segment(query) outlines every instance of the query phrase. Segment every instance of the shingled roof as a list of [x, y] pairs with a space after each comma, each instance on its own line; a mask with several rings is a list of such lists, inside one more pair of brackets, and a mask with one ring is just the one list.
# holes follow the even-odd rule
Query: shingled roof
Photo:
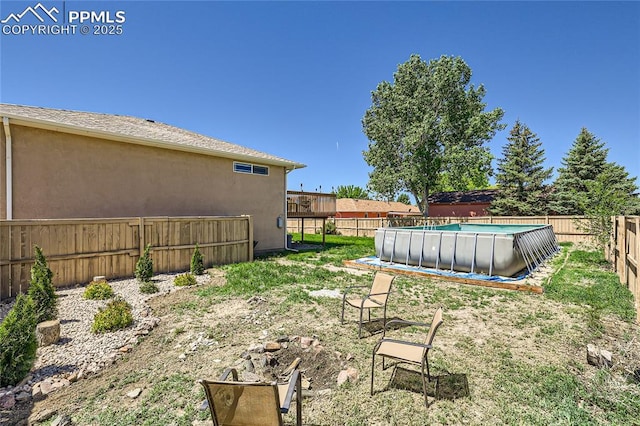
[[305, 167], [305, 165], [259, 151], [224, 141], [152, 120], [128, 116], [57, 109], [9, 104], [0, 104], [0, 116], [9, 118], [10, 124], [22, 125], [105, 139], [197, 153], [246, 161], [251, 161], [293, 169]]
[[481, 190], [475, 190], [451, 192], [441, 192], [432, 194], [428, 198], [428, 204], [458, 204], [487, 203], [491, 203], [494, 199], [498, 191], [497, 189], [485, 189]]

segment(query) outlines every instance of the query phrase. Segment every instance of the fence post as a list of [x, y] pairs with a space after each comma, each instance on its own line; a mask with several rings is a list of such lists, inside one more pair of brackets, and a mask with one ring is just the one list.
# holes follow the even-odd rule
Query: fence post
[[628, 274], [628, 269], [629, 265], [628, 258], [628, 253], [627, 230], [627, 225], [626, 216], [623, 216], [622, 219], [623, 230], [622, 239], [622, 254], [623, 258], [622, 273], [622, 281], [629, 289]]
[[248, 215], [245, 215], [246, 219], [247, 219], [248, 233], [248, 243], [247, 241], [248, 249], [248, 257], [247, 261], [252, 263], [253, 259], [253, 225], [252, 216]]
[[143, 253], [145, 246], [144, 225], [144, 217], [139, 217], [139, 255], [140, 259], [143, 255]]
[[356, 237], [359, 237], [359, 220], [356, 216], [355, 220], [356, 218], [355, 222], [356, 226]]

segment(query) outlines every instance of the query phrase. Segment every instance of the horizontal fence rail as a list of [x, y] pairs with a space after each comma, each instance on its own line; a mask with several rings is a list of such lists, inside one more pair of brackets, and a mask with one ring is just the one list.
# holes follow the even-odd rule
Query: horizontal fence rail
[[136, 264], [146, 245], [150, 244], [155, 273], [189, 270], [191, 257], [197, 243], [207, 266], [240, 262], [253, 260], [253, 225], [251, 216], [209, 217], [152, 217], [105, 219], [23, 220], [0, 221], [0, 300], [12, 297], [27, 290], [30, 279], [30, 269], [33, 263], [34, 244], [40, 246], [54, 275], [53, 283], [57, 288], [86, 283], [99, 274], [109, 278], [133, 277]]

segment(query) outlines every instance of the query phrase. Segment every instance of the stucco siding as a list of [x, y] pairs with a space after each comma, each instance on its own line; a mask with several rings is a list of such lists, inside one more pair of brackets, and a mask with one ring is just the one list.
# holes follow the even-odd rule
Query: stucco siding
[[[233, 160], [224, 158], [113, 141], [15, 125], [11, 125], [13, 161], [13, 219], [125, 217], [149, 216], [240, 215], [252, 215], [254, 219], [254, 239], [259, 242], [256, 251], [284, 247], [284, 230], [277, 227], [276, 217], [284, 214], [284, 167], [269, 166], [269, 176], [237, 173], [233, 172]], [[2, 212], [5, 216], [4, 163], [4, 135], [2, 141], [2, 190]]]

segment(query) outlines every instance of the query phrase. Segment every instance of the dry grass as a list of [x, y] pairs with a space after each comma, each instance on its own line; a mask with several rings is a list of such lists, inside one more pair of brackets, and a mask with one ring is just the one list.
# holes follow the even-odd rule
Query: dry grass
[[[305, 425], [546, 424], [639, 424], [640, 391], [637, 383], [627, 382], [628, 372], [640, 367], [640, 334], [638, 326], [605, 309], [599, 311], [596, 330], [588, 320], [590, 307], [561, 298], [476, 287], [412, 277], [398, 277], [388, 315], [408, 320], [428, 321], [437, 307], [444, 306], [445, 322], [439, 330], [431, 357], [433, 375], [468, 380], [470, 396], [452, 400], [431, 398], [428, 410], [411, 374], [391, 376], [393, 369], [377, 370], [374, 396], [369, 395], [371, 352], [378, 335], [357, 339], [356, 311], [348, 312], [348, 324], [340, 325], [340, 300], [310, 297], [308, 291], [324, 288], [333, 289], [371, 281], [371, 274], [355, 275], [336, 267], [336, 258], [347, 254], [332, 247], [324, 252], [266, 259], [254, 265], [217, 268], [211, 284], [152, 299], [154, 314], [162, 318], [161, 325], [124, 359], [95, 377], [83, 380], [57, 392], [32, 407], [33, 414], [48, 408], [70, 415], [78, 425], [163, 425], [167, 424], [186, 425], [210, 424], [209, 413], [197, 410], [204, 397], [196, 379], [217, 377], [225, 366], [237, 365], [242, 351], [259, 342], [282, 335], [317, 336], [325, 349], [320, 359], [309, 352], [302, 365], [315, 391], [329, 387], [331, 392], [320, 392], [304, 399], [303, 414]], [[599, 370], [587, 364], [585, 348], [588, 342], [612, 351], [619, 364], [612, 370]], [[358, 369], [360, 380], [338, 388], [332, 378], [336, 371], [347, 365]], [[200, 347], [180, 359], [180, 354], [201, 336], [217, 343]], [[395, 331], [404, 338], [417, 338], [419, 330], [408, 328]], [[125, 395], [134, 388], [144, 389], [136, 400]], [[460, 381], [450, 382], [451, 392], [461, 391]], [[545, 275], [560, 267], [562, 257]], [[250, 298], [257, 287], [261, 298]]]

